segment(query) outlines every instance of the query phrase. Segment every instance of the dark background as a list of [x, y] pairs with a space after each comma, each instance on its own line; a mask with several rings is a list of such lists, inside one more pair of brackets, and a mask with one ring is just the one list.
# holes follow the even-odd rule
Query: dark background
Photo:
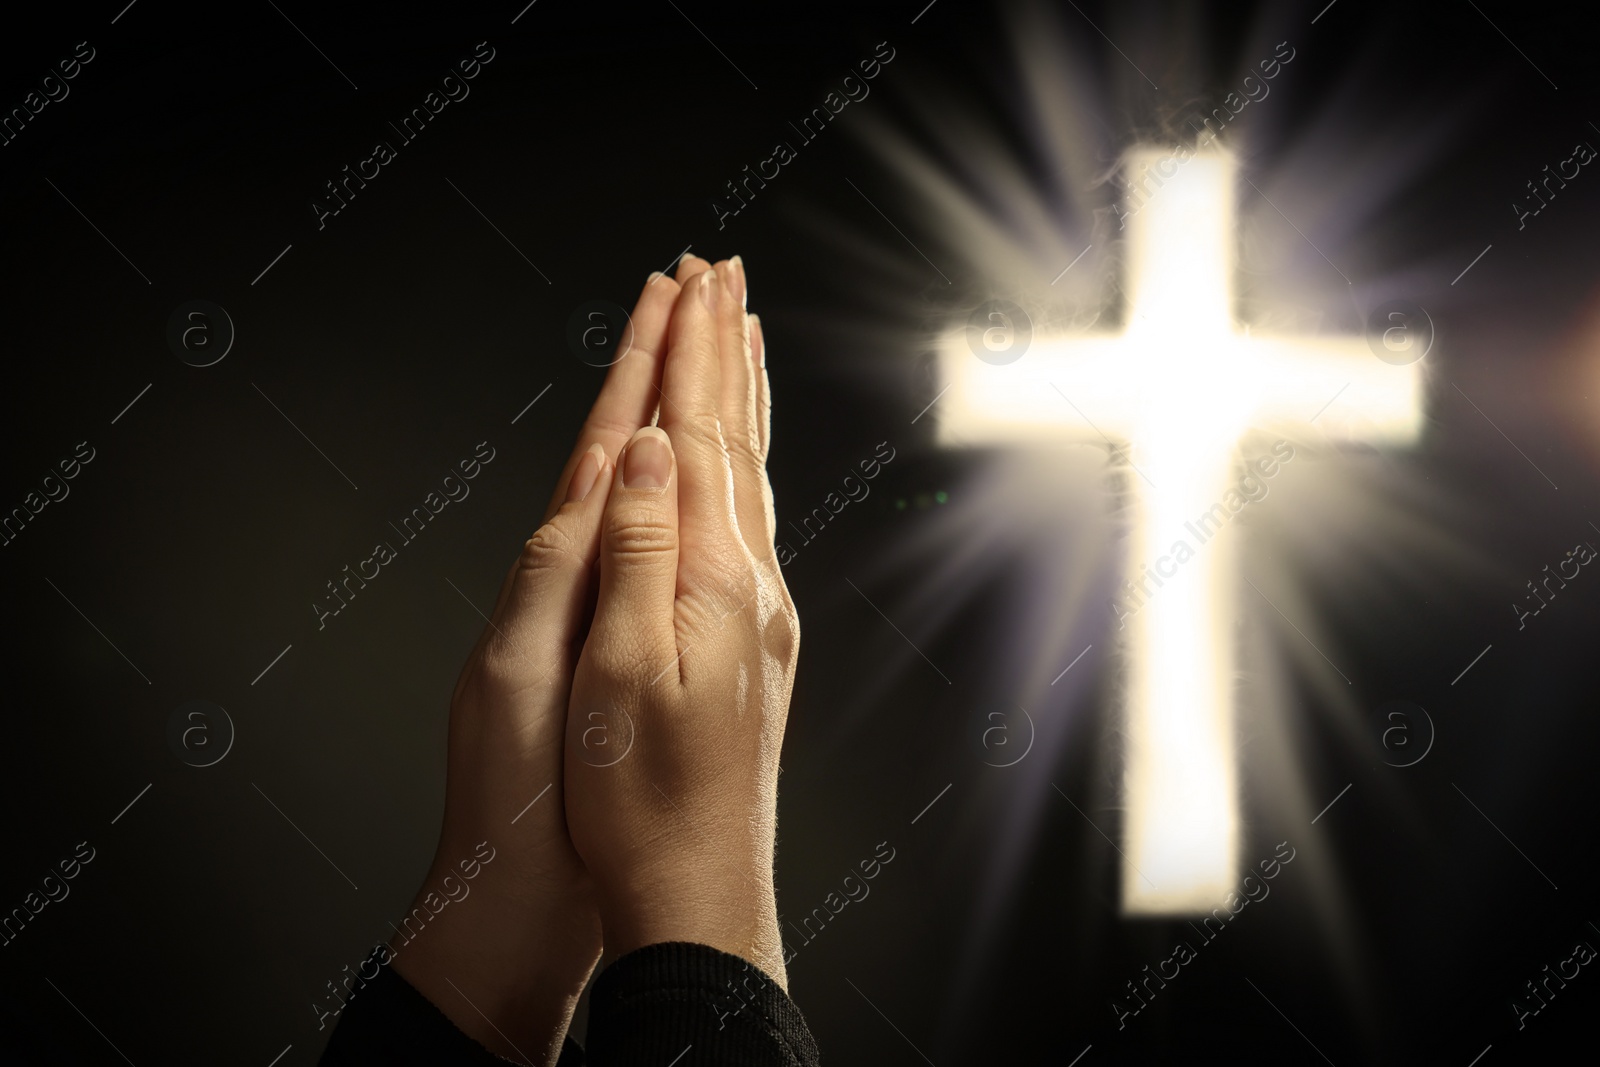
[[[602, 373], [575, 359], [563, 336], [572, 310], [592, 298], [625, 303], [686, 245], [714, 258], [742, 252], [769, 340], [779, 521], [808, 512], [882, 441], [896, 450], [884, 474], [786, 569], [806, 634], [784, 759], [778, 882], [785, 916], [805, 915], [883, 840], [897, 857], [790, 965], [791, 985], [830, 1063], [1145, 1062], [1243, 1055], [1271, 1063], [1462, 1063], [1549, 1062], [1566, 1041], [1591, 1042], [1600, 980], [1588, 967], [1519, 1033], [1510, 1001], [1595, 929], [1594, 643], [1600, 600], [1587, 571], [1520, 632], [1508, 605], [1595, 528], [1598, 178], [1588, 169], [1521, 232], [1508, 205], [1580, 138], [1597, 145], [1592, 34], [1568, 5], [1323, 3], [994, 7], [957, 0], [888, 4], [534, 3], [434, 5], [189, 4], [117, 1], [0, 16], [0, 105], [9, 110], [83, 39], [96, 59], [0, 153], [6, 511], [86, 439], [96, 458], [0, 555], [7, 616], [1, 909], [10, 910], [81, 840], [97, 857], [0, 955], [0, 1027], [17, 1063], [123, 1063], [207, 1063], [313, 1064], [323, 1039], [309, 1003], [389, 929], [425, 873], [440, 822], [447, 695], [482, 622], [450, 584], [484, 607], [540, 512]], [[1043, 34], [1059, 52], [1094, 170], [1141, 137], [1165, 138], [1189, 103], [1215, 100], [1284, 38], [1298, 57], [1226, 139], [1315, 252], [1278, 223], [1256, 272], [1293, 287], [1321, 328], [1353, 333], [1384, 298], [1418, 300], [1435, 319], [1427, 434], [1417, 448], [1308, 450], [1254, 515], [1253, 559], [1297, 576], [1304, 615], [1351, 684], [1335, 686], [1282, 616], [1244, 600], [1239, 622], [1246, 863], [1289, 840], [1297, 861], [1123, 1031], [1109, 1002], [1186, 933], [1180, 921], [1122, 921], [1117, 910], [1117, 796], [1114, 626], [1095, 598], [1052, 600], [1069, 565], [1114, 573], [1113, 535], [1080, 451], [1055, 457], [934, 448], [930, 338], [1025, 267], [1047, 280], [1068, 258], [1020, 264], [977, 251], [894, 159], [896, 143], [985, 213], [1006, 215], [1000, 165], [1059, 208], [1060, 248], [1080, 249], [1102, 226], [1110, 189], [1063, 186], [1016, 50]], [[471, 490], [320, 633], [308, 604], [483, 439], [498, 452]], [[840, 118], [720, 232], [709, 201], [883, 41], [896, 57]], [[497, 58], [321, 232], [309, 202], [483, 39]], [[172, 309], [196, 297], [225, 306], [238, 332], [228, 358], [203, 370], [180, 363], [164, 339]], [[226, 760], [197, 770], [168, 748], [168, 716], [191, 698], [224, 705], [238, 733]], [[1415, 767], [1388, 767], [1373, 710], [1397, 697], [1429, 709], [1436, 744]], [[1026, 760], [998, 769], [987, 714], [1022, 705], [1039, 730]], [[1056, 236], [1015, 218], [996, 227], [1024, 248], [1054, 247]]]

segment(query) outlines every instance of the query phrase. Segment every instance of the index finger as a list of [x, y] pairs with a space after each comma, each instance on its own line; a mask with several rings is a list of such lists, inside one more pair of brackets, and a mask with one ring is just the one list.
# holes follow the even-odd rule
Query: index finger
[[669, 434], [678, 463], [680, 528], [685, 563], [707, 559], [701, 548], [726, 546], [736, 540], [730, 466], [720, 417], [721, 361], [717, 319], [718, 306], [733, 300], [718, 271], [708, 270], [696, 274], [684, 285], [673, 314], [669, 332], [670, 353], [663, 369], [659, 425]]
[[612, 464], [633, 433], [651, 421], [657, 403], [659, 382], [666, 349], [667, 330], [680, 287], [676, 281], [658, 272], [651, 275], [641, 292], [619, 347], [626, 353], [610, 369], [553, 492], [544, 519], [548, 522], [566, 498], [567, 487], [579, 462], [591, 445], [599, 443]]

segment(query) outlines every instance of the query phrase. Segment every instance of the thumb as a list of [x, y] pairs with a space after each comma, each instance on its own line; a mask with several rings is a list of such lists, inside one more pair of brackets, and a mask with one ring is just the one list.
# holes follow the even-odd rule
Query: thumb
[[680, 544], [677, 499], [677, 469], [671, 439], [659, 426], [645, 426], [636, 431], [620, 455], [602, 524], [599, 591], [594, 621], [584, 653], [607, 675], [647, 685], [673, 666], [678, 656], [674, 616]]
[[[602, 447], [595, 443], [580, 459], [565, 490], [566, 502], [529, 538], [507, 575], [478, 646], [496, 676], [514, 690], [534, 682], [554, 683], [570, 673], [572, 657], [582, 630], [589, 589], [596, 562], [607, 477], [611, 470]], [[473, 655], [457, 686], [458, 695], [477, 656]]]

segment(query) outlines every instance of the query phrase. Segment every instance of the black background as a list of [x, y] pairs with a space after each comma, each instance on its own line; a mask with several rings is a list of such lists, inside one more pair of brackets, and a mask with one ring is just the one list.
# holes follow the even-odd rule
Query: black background
[[[312, 1064], [321, 1043], [310, 1000], [385, 933], [425, 873], [441, 815], [446, 698], [482, 622], [450, 584], [483, 606], [539, 513], [600, 378], [564, 342], [568, 314], [592, 298], [625, 303], [686, 245], [715, 259], [741, 251], [769, 342], [779, 520], [809, 511], [882, 441], [896, 449], [883, 477], [786, 568], [806, 635], [785, 753], [777, 879], [784, 914], [805, 914], [885, 839], [897, 858], [790, 966], [792, 988], [830, 1063], [999, 1062], [1153, 1062], [1243, 1054], [1268, 1063], [1471, 1063], [1549, 1062], [1566, 1040], [1592, 1042], [1598, 978], [1587, 968], [1519, 1033], [1510, 1001], [1596, 930], [1593, 641], [1600, 603], [1587, 572], [1521, 632], [1508, 605], [1594, 527], [1597, 179], [1587, 170], [1520, 232], [1510, 202], [1595, 130], [1593, 37], [1567, 5], [1322, 3], [993, 7], [955, 0], [886, 4], [534, 3], [431, 5], [180, 4], [115, 2], [0, 15], [0, 106], [10, 109], [83, 39], [97, 56], [0, 156], [6, 511], [86, 439], [97, 457], [0, 555], [6, 613], [3, 910], [86, 839], [97, 858], [0, 956], [0, 1023], [19, 1063], [123, 1063], [208, 1063]], [[1300, 609], [1350, 684], [1337, 683], [1280, 614], [1241, 600], [1241, 723], [1247, 863], [1288, 839], [1298, 858], [1257, 902], [1121, 1032], [1109, 1001], [1186, 933], [1182, 923], [1118, 918], [1117, 799], [1114, 626], [1072, 573], [1115, 571], [1113, 534], [1086, 458], [935, 448], [931, 337], [1024, 272], [1046, 281], [1104, 226], [1109, 188], [1063, 187], [1037, 93], [1018, 76], [1018, 47], [1055, 49], [1084, 133], [1066, 143], [1103, 171], [1134, 140], [1169, 137], [1180, 112], [1224, 93], [1285, 38], [1298, 57], [1225, 139], [1305, 240], [1242, 200], [1247, 235], [1264, 225], [1256, 295], [1291, 286], [1322, 329], [1359, 333], [1365, 311], [1394, 296], [1420, 301], [1437, 323], [1425, 439], [1414, 449], [1307, 450], [1252, 517], [1252, 563], [1297, 577]], [[464, 500], [320, 633], [308, 604], [483, 439], [498, 453]], [[720, 232], [709, 202], [884, 40], [896, 50], [871, 89]], [[483, 39], [497, 56], [428, 129], [319, 232], [309, 202]], [[165, 344], [168, 314], [196, 297], [227, 308], [238, 340], [217, 366], [186, 367]], [[195, 770], [167, 748], [167, 717], [190, 698], [223, 704], [238, 730], [226, 760]], [[1426, 706], [1438, 733], [1423, 763], [1388, 767], [1371, 712], [1392, 697]], [[911, 151], [1023, 252], [976, 248], [900, 161]], [[1039, 724], [1034, 750], [1003, 770], [983, 741], [988, 712], [1020, 706]], [[1049, 230], [1008, 215], [1002, 168], [1055, 208]], [[1095, 647], [1058, 686], [1049, 681], [1088, 644]]]

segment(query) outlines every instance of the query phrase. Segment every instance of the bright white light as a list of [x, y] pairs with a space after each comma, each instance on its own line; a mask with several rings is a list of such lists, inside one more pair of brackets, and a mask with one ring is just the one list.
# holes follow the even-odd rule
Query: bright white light
[[[1124, 912], [1176, 914], [1210, 911], [1236, 886], [1239, 829], [1232, 692], [1237, 577], [1231, 523], [1201, 540], [1191, 527], [1226, 494], [1235, 473], [1237, 442], [1249, 428], [1290, 422], [1304, 436], [1311, 418], [1325, 435], [1404, 441], [1420, 429], [1422, 381], [1418, 365], [1397, 367], [1376, 360], [1362, 338], [1260, 338], [1239, 332], [1233, 324], [1235, 170], [1231, 158], [1217, 151], [1179, 157], [1143, 148], [1125, 158], [1131, 194], [1125, 215], [1130, 305], [1123, 335], [1036, 341], [1019, 362], [999, 366], [976, 359], [959, 333], [945, 343], [941, 365], [950, 388], [941, 404], [940, 438], [947, 444], [1114, 438], [1127, 443], [1137, 471], [1129, 579], [1144, 586], [1143, 608], [1123, 621], [1131, 666], [1127, 692], [1128, 761], [1125, 774]], [[1181, 540], [1192, 552], [1150, 579], [1144, 567], [1175, 553]]]

